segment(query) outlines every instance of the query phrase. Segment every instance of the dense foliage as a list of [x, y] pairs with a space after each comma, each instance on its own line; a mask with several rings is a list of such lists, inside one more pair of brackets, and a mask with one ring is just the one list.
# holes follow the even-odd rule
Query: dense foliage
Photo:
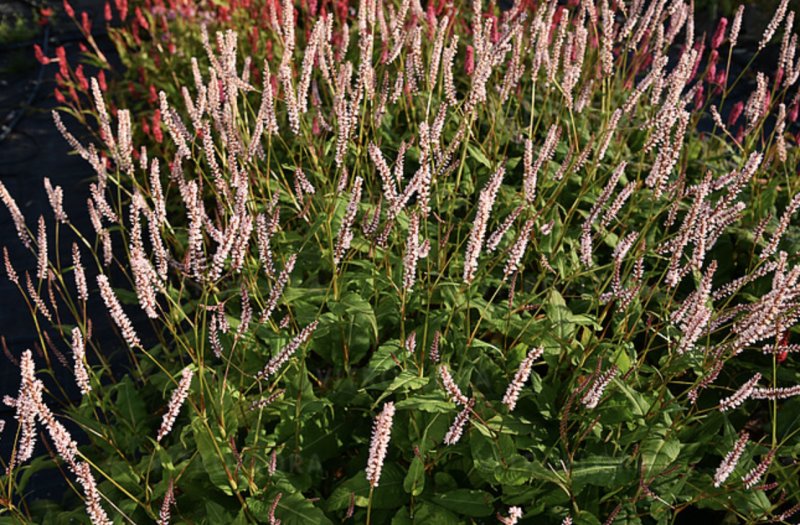
[[[689, 508], [716, 510], [729, 522], [785, 521], [800, 505], [800, 371], [794, 358], [800, 288], [795, 212], [800, 205], [793, 124], [798, 116], [796, 37], [786, 1], [779, 5], [760, 42], [749, 42], [756, 62], [766, 46], [781, 46], [774, 72], [730, 69], [743, 11], [708, 35], [696, 35], [691, 7], [685, 2], [520, 2], [508, 11], [478, 2], [305, 1], [233, 0], [209, 3], [118, 0], [105, 8], [109, 29], [125, 68], [114, 72], [91, 35], [91, 22], [71, 12], [87, 36], [85, 63], [72, 67], [58, 51], [59, 83], [57, 93], [71, 119], [53, 116], [69, 143], [96, 171], [87, 208], [95, 231], [79, 231], [60, 207], [62, 189], [48, 186], [54, 216], [27, 223], [4, 187], [1, 194], [24, 242], [38, 258], [37, 269], [6, 266], [46, 338], [37, 354], [12, 347], [21, 364], [19, 396], [5, 401], [17, 410], [14, 453], [1, 480], [3, 512], [10, 522], [61, 523], [428, 523], [669, 523]], [[59, 502], [31, 501], [26, 496], [31, 473], [58, 465], [74, 491]], [[85, 302], [99, 294], [121, 336], [116, 346], [93, 339]], [[70, 387], [46, 390], [40, 379], [61, 364], [50, 356], [65, 347], [82, 399], [69, 400]], [[107, 361], [122, 345], [132, 366], [121, 375]], [[76, 120], [97, 132], [91, 144], [75, 139]], [[72, 260], [56, 259], [57, 243], [74, 243]], [[77, 446], [62, 421], [81, 428]]]

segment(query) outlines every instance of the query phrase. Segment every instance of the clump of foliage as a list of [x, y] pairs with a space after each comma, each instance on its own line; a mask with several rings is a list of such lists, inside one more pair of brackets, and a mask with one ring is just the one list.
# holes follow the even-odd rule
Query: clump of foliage
[[[203, 7], [190, 2], [118, 2], [106, 10], [126, 70], [119, 78], [82, 80], [66, 62], [59, 61], [65, 110], [98, 132], [92, 145], [79, 142], [55, 113], [56, 125], [96, 173], [88, 206], [95, 232], [78, 232], [60, 205], [62, 189], [48, 187], [55, 215], [30, 232], [10, 193], [1, 191], [21, 238], [39, 258], [34, 278], [6, 258], [6, 268], [51, 344], [22, 355], [20, 395], [5, 401], [17, 410], [16, 446], [1, 482], [7, 519], [48, 523], [81, 520], [97, 523], [502, 523], [669, 523], [689, 508], [711, 509], [733, 522], [786, 521], [799, 504], [800, 375], [795, 361], [800, 271], [797, 261], [798, 156], [792, 129], [798, 113], [796, 39], [786, 1], [778, 7], [753, 59], [784, 29], [777, 71], [730, 74], [730, 59], [742, 23], [742, 9], [710, 35], [695, 35], [693, 13], [685, 2], [519, 2], [508, 12], [480, 2], [309, 2], [239, 0]], [[106, 361], [112, 349], [93, 340], [85, 304], [100, 294], [134, 366], [122, 376]], [[41, 505], [24, 498], [31, 471], [57, 464], [75, 491], [61, 501]], [[79, 403], [40, 382], [58, 346], [71, 348]], [[57, 242], [74, 242], [72, 261], [49, 257]], [[78, 447], [61, 422], [68, 419], [84, 432]], [[136, 310], [148, 319], [139, 327], [128, 317]], [[108, 67], [89, 47], [91, 66]]]

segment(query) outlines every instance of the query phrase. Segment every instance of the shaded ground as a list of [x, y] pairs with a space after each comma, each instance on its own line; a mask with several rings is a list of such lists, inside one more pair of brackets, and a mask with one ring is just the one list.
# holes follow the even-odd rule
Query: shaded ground
[[[54, 13], [49, 30], [38, 29], [33, 37], [20, 41], [0, 42], [0, 179], [14, 198], [25, 216], [28, 228], [35, 232], [39, 215], [46, 219], [49, 241], [48, 250], [51, 260], [58, 254], [64, 267], [71, 265], [71, 244], [77, 237], [64, 226], [60, 226], [58, 251], [55, 242], [55, 222], [42, 181], [47, 176], [53, 185], [60, 185], [64, 191], [64, 208], [76, 228], [93, 240], [94, 234], [86, 209], [86, 201], [89, 196], [88, 185], [92, 180], [93, 172], [89, 165], [79, 157], [70, 153], [70, 148], [53, 125], [51, 111], [58, 106], [53, 96], [57, 63], [42, 67], [34, 58], [33, 42], [49, 50], [48, 55], [52, 57], [56, 46], [64, 45], [70, 64], [77, 65], [79, 57], [79, 33], [63, 13], [60, 1], [36, 3], [51, 7]], [[0, 279], [0, 334], [8, 351], [0, 359], [0, 396], [15, 395], [19, 387], [19, 371], [16, 362], [23, 351], [30, 348], [39, 367], [44, 365], [43, 343], [39, 336], [26, 302], [14, 283], [8, 280], [3, 269]], [[35, 284], [36, 259], [19, 241], [9, 213], [0, 204], [0, 247], [5, 246], [24, 286], [24, 271], [31, 272]], [[58, 383], [67, 387], [66, 398], [81, 399], [72, 374], [70, 349], [54, 330], [48, 330], [52, 343], [47, 352], [52, 361]], [[104, 346], [119, 348], [119, 343], [98, 294], [91, 294], [89, 316], [93, 322], [93, 340]], [[33, 478], [28, 488], [34, 498], [60, 499], [66, 489], [61, 474], [44, 472]], [[6, 461], [10, 458], [16, 430], [12, 410], [0, 402], [0, 418], [6, 421], [5, 435], [0, 440], [0, 458]], [[36, 28], [36, 12], [28, 1], [4, 1], [0, 2], [0, 18], [23, 16]], [[103, 28], [101, 0], [71, 0], [76, 12], [88, 11], [96, 28]], [[88, 251], [82, 247], [90, 290], [94, 287], [96, 271], [91, 271]], [[113, 46], [101, 33], [96, 38], [103, 52], [110, 57], [114, 55]], [[65, 325], [75, 322], [63, 305], [59, 308]], [[81, 138], [81, 128], [65, 119], [69, 128]], [[67, 276], [68, 290], [74, 294], [73, 281]], [[67, 367], [59, 361], [59, 353], [66, 357]], [[35, 453], [44, 452], [40, 439]], [[88, 350], [90, 362], [96, 361]]]

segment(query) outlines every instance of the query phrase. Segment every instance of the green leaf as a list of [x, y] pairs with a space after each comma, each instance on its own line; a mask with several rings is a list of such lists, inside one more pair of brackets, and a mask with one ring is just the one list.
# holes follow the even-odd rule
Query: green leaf
[[471, 143], [467, 141], [467, 148], [471, 157], [475, 158], [479, 163], [491, 170], [492, 169], [492, 165], [482, 151], [475, 146]]
[[671, 463], [677, 459], [681, 449], [681, 443], [675, 438], [664, 439], [660, 437], [653, 437], [643, 441], [641, 447], [642, 460], [644, 465], [645, 473], [645, 478], [651, 478], [663, 472]]
[[391, 525], [413, 525], [413, 522], [410, 516], [408, 509], [404, 507], [399, 509], [392, 519]]
[[547, 316], [553, 327], [555, 335], [560, 339], [569, 339], [575, 334], [575, 325], [573, 321], [573, 314], [567, 306], [563, 298], [559, 292], [551, 289], [546, 307]]
[[428, 502], [422, 502], [416, 509], [413, 519], [414, 525], [459, 525], [463, 523], [456, 515], [441, 507]]
[[423, 387], [429, 382], [430, 378], [429, 376], [420, 377], [418, 373], [413, 372], [409, 370], [405, 370], [393, 380], [386, 390], [375, 402], [376, 406], [384, 399], [395, 392], [403, 392], [416, 390]]
[[276, 497], [281, 494], [275, 513], [276, 518], [279, 518], [284, 525], [300, 525], [312, 523], [322, 525], [333, 525], [321, 509], [317, 507], [293, 486], [288, 480], [279, 478], [278, 482], [270, 488], [264, 499], [248, 498], [248, 504], [259, 521], [263, 523], [268, 523], [269, 510]]
[[501, 484], [514, 486], [526, 483], [532, 478], [532, 468], [530, 462], [520, 455], [515, 455], [507, 459], [505, 464], [499, 463], [495, 468], [494, 475], [496, 480]]
[[345, 308], [345, 311], [354, 318], [367, 321], [373, 329], [374, 338], [378, 339], [378, 327], [374, 311], [371, 304], [356, 293], [350, 292], [343, 296], [340, 302]]
[[226, 508], [212, 500], [205, 500], [205, 511], [208, 524], [219, 523], [227, 523], [231, 521], [231, 514], [224, 509]]
[[376, 378], [397, 366], [397, 357], [403, 349], [399, 340], [390, 340], [379, 346], [377, 350], [372, 355], [367, 366], [363, 382], [365, 386], [370, 385], [373, 381]]
[[571, 474], [571, 478], [573, 491], [576, 495], [581, 492], [585, 486], [590, 485], [608, 488], [618, 486], [629, 477], [624, 475], [629, 473], [625, 471], [623, 464], [624, 459], [606, 456], [597, 455], [588, 457], [575, 462], [572, 467]]
[[144, 436], [148, 435], [147, 429], [148, 413], [145, 403], [129, 377], [125, 377], [115, 388], [116, 392], [115, 404], [118, 416], [117, 424], [111, 427], [116, 437], [115, 444], [125, 451], [131, 452], [141, 446]]
[[480, 490], [458, 489], [442, 494], [438, 494], [434, 496], [433, 501], [438, 505], [462, 515], [474, 517], [481, 517], [490, 516], [493, 512], [492, 502], [494, 498], [487, 492]]
[[424, 463], [420, 457], [414, 457], [404, 480], [403, 485], [404, 490], [414, 496], [419, 496], [423, 491], [425, 483], [425, 468]]
[[[218, 489], [229, 496], [233, 496], [233, 492], [224, 464], [235, 465], [235, 460], [231, 453], [225, 454], [226, 450], [230, 452], [228, 445], [215, 437], [210, 436], [208, 430], [199, 418], [195, 418], [192, 422], [191, 426], [198, 452], [201, 458], [203, 466], [208, 477], [212, 484]], [[222, 455], [221, 459], [217, 452], [217, 446]], [[215, 448], [215, 439], [217, 443]]]
[[[404, 475], [400, 467], [393, 463], [386, 463], [382, 471], [378, 486], [374, 489], [372, 504], [372, 509], [395, 509], [407, 503], [408, 497], [403, 489]], [[335, 488], [328, 500], [326, 510], [332, 511], [345, 509], [349, 507], [351, 494], [355, 495], [355, 506], [366, 508], [368, 501], [370, 490], [369, 484], [363, 469], [353, 477], [345, 481]]]
[[640, 417], [644, 417], [648, 412], [650, 408], [650, 402], [640, 393], [634, 390], [627, 384], [621, 381], [615, 381], [615, 384], [624, 395], [628, 398], [633, 414]]
[[412, 397], [400, 401], [395, 404], [396, 409], [401, 410], [418, 410], [433, 413], [450, 413], [454, 411], [456, 406], [453, 402], [444, 398], [442, 392], [438, 392], [433, 394], [416, 394]]

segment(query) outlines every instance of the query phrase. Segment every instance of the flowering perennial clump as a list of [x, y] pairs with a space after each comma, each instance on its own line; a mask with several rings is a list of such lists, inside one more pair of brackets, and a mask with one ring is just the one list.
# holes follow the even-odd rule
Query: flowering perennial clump
[[[22, 296], [7, 307], [28, 309], [36, 329], [30, 351], [3, 336], [3, 351], [20, 376], [20, 389], [3, 400], [14, 413], [2, 438], [11, 448], [0, 484], [0, 514], [16, 524], [85, 519], [95, 523], [439, 523], [569, 523], [670, 522], [696, 508], [713, 511], [726, 521], [782, 521], [797, 511], [799, 446], [800, 186], [798, 182], [800, 95], [795, 6], [784, 0], [765, 0], [763, 33], [754, 35], [748, 6], [711, 21], [701, 1], [582, 1], [254, 0], [109, 0], [96, 18], [65, 0], [60, 7], [77, 28], [83, 53], [76, 62], [65, 46], [35, 48], [33, 55], [55, 82], [54, 126], [91, 172], [80, 207], [52, 179], [44, 178], [45, 212], [26, 217], [19, 186], [0, 184], [13, 242], [2, 248], [7, 284]], [[34, 471], [58, 466], [75, 489], [56, 502], [35, 502]], [[119, 60], [105, 56], [94, 39], [104, 20]]]

